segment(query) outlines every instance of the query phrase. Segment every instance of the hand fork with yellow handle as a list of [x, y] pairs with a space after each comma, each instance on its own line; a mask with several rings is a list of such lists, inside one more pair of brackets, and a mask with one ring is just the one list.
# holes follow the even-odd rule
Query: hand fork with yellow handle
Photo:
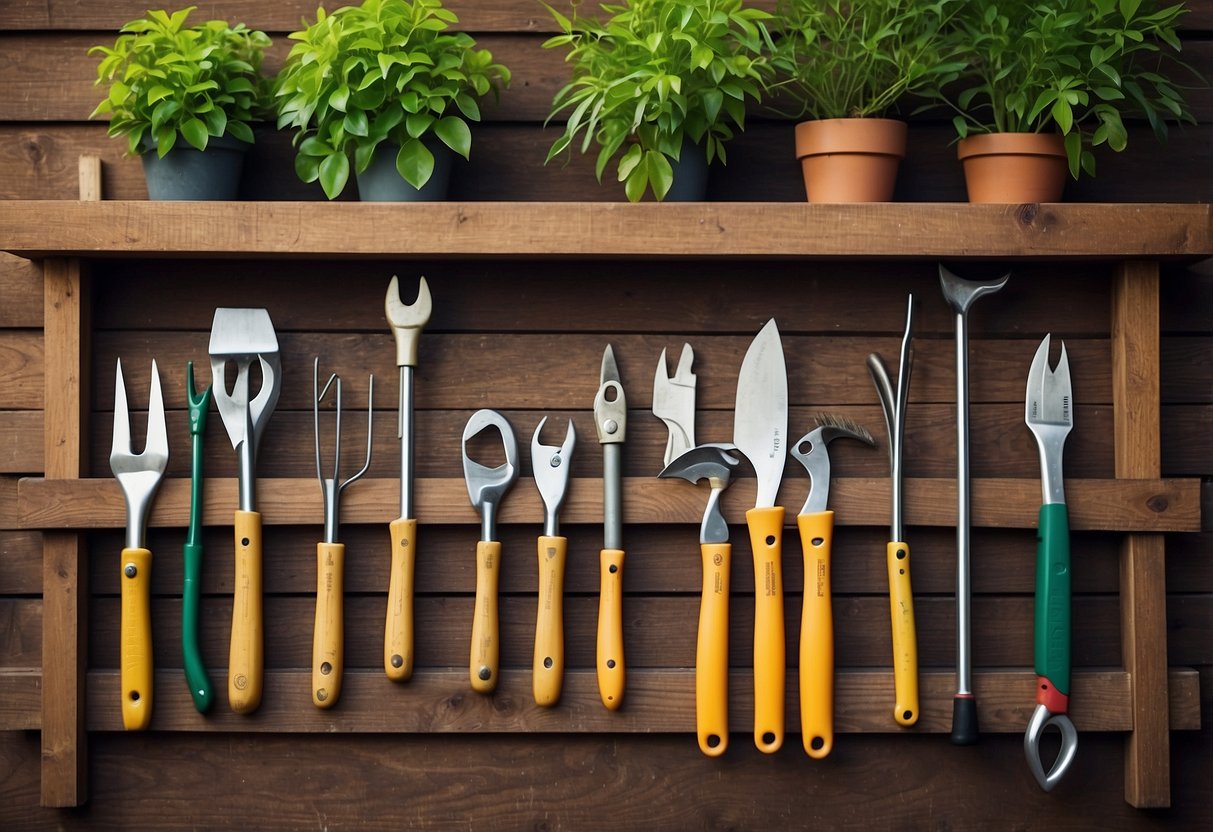
[[902, 465], [905, 413], [910, 382], [912, 333], [914, 306], [911, 293], [908, 303], [905, 327], [900, 350], [897, 387], [895, 391], [882, 360], [878, 354], [868, 355], [867, 364], [881, 402], [888, 434], [891, 474], [892, 505], [891, 512], [891, 539], [887, 546], [886, 559], [890, 591], [890, 605], [895, 693], [894, 718], [899, 725], [910, 726], [917, 722], [919, 714], [918, 671], [916, 637], [910, 569], [910, 549], [904, 538]]
[[[343, 675], [343, 579], [345, 546], [337, 541], [340, 496], [343, 490], [366, 473], [371, 461], [374, 376], [370, 377], [368, 388], [367, 429], [367, 448], [365, 462], [359, 471], [344, 481], [340, 480], [342, 402], [342, 383], [339, 376], [332, 374], [322, 390], [319, 384], [318, 357], [314, 362], [313, 386], [314, 404], [315, 462], [323, 500], [324, 540], [317, 545], [317, 592], [313, 644], [312, 689], [313, 704], [321, 708], [333, 707], [340, 695]], [[335, 387], [335, 431], [331, 477], [324, 476], [321, 455], [320, 404], [331, 387]]]
[[416, 300], [411, 304], [404, 304], [400, 298], [398, 277], [392, 276], [385, 299], [385, 312], [396, 341], [396, 362], [400, 371], [400, 389], [398, 411], [398, 436], [401, 442], [400, 501], [400, 517], [390, 523], [392, 551], [384, 642], [384, 670], [392, 681], [406, 681], [412, 674], [414, 650], [413, 617], [413, 595], [417, 524], [413, 514], [414, 430], [413, 372], [418, 359], [418, 344], [421, 332], [431, 315], [432, 302], [426, 279], [421, 276]]
[[151, 721], [153, 698], [153, 662], [150, 611], [150, 591], [152, 554], [145, 544], [148, 512], [167, 465], [169, 452], [162, 394], [156, 361], [152, 362], [146, 441], [143, 453], [132, 453], [129, 413], [120, 358], [116, 373], [112, 448], [110, 458], [111, 469], [124, 495], [127, 516], [125, 545], [122, 554], [120, 646], [120, 669], [123, 723], [126, 730], [145, 730]]
[[567, 493], [576, 434], [572, 421], [568, 423], [565, 440], [560, 447], [540, 444], [539, 437], [548, 418], [544, 416], [532, 437], [531, 454], [533, 477], [544, 504], [544, 530], [538, 541], [538, 596], [536, 629], [533, 662], [533, 695], [537, 705], [554, 706], [561, 696], [564, 668], [563, 603], [563, 587], [567, 553], [567, 538], [559, 534], [558, 515]]
[[827, 414], [817, 416], [818, 426], [793, 445], [790, 453], [804, 466], [809, 476], [810, 488], [806, 501], [797, 518], [804, 559], [804, 582], [799, 664], [801, 721], [803, 746], [810, 758], [821, 759], [829, 755], [833, 745], [834, 640], [833, 636], [831, 559], [834, 512], [827, 509], [831, 466], [827, 447], [834, 439], [851, 438], [874, 446], [874, 440], [865, 428], [849, 420]]

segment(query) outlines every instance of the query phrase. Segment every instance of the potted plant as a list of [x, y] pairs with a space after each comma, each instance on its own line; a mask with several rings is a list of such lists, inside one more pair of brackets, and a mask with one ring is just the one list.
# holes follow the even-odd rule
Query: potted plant
[[772, 62], [778, 75], [777, 87], [794, 118], [810, 117], [796, 126], [796, 154], [801, 163], [809, 202], [846, 202], [891, 201], [899, 162], [905, 155], [907, 127], [904, 121], [885, 117], [908, 95], [935, 96], [942, 85], [955, 78], [960, 66], [946, 56], [944, 28], [958, 6], [957, 0], [914, 3], [907, 0], [778, 0], [771, 28], [775, 44]]
[[216, 19], [187, 28], [186, 21], [196, 7], [192, 6], [170, 14], [160, 9], [124, 25], [113, 47], [93, 46], [88, 53], [101, 53], [96, 84], [109, 84], [108, 95], [89, 116], [110, 115], [108, 135], [127, 137], [129, 155], [141, 155], [151, 199], [233, 199], [237, 196], [243, 155], [255, 139], [250, 124], [255, 121], [265, 94], [265, 80], [260, 73], [261, 60], [271, 40], [262, 32]]
[[967, 0], [949, 35], [957, 57], [966, 62], [958, 92], [951, 102], [958, 113], [954, 119], [971, 202], [1054, 202], [1062, 197], [1067, 166], [1072, 177], [1096, 172], [1092, 148], [1103, 144], [1118, 152], [1125, 149], [1128, 139], [1124, 116], [1143, 115], [1161, 140], [1166, 135], [1166, 118], [1194, 121], [1178, 89], [1166, 77], [1167, 63], [1179, 65], [1176, 56], [1181, 47], [1175, 28], [1185, 11], [1182, 3], [1165, 7], [1154, 0], [1052, 0], [1048, 3], [1026, 3], [1015, 0]]
[[576, 14], [570, 19], [547, 6], [562, 33], [543, 43], [545, 48], [567, 47], [573, 80], [555, 94], [549, 120], [568, 111], [563, 132], [548, 151], [547, 163], [579, 141], [583, 154], [595, 143], [599, 148], [595, 169], [599, 182], [608, 163], [618, 155], [616, 173], [629, 201], [638, 201], [650, 188], [656, 199], [704, 199], [708, 164], [725, 161], [725, 143], [744, 127], [746, 101], [759, 101], [770, 66], [764, 50], [770, 41], [763, 22], [770, 14], [744, 6], [741, 0], [626, 0], [618, 5], [600, 5], [608, 16], [605, 22]]
[[378, 202], [445, 198], [452, 151], [468, 159], [471, 145], [470, 121], [480, 121], [478, 99], [510, 82], [509, 69], [494, 62], [490, 51], [476, 48], [471, 35], [449, 30], [459, 19], [438, 0], [366, 0], [359, 6], [345, 6], [328, 15], [321, 6], [313, 24], [288, 36], [295, 41], [275, 84], [279, 128], [296, 127], [296, 172], [305, 183], [319, 181], [329, 200], [341, 194], [349, 178], [352, 158], [361, 198]]

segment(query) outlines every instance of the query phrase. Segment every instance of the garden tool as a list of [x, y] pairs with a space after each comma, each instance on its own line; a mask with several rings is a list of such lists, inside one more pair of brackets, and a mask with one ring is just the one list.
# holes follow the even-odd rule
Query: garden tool
[[540, 444], [539, 438], [548, 417], [544, 417], [536, 428], [531, 445], [531, 460], [534, 479], [544, 504], [544, 530], [538, 541], [538, 597], [536, 630], [533, 661], [533, 693], [536, 704], [543, 706], [555, 705], [561, 696], [564, 666], [563, 605], [563, 588], [567, 551], [567, 538], [559, 534], [558, 514], [567, 494], [576, 432], [570, 419], [564, 441], [559, 447]]
[[664, 348], [659, 360], [654, 379], [652, 412], [667, 425], [668, 437], [662, 464], [669, 466], [671, 461], [695, 446], [695, 402], [696, 376], [690, 371], [694, 356], [690, 344], [684, 344], [674, 377], [669, 376]]
[[743, 360], [737, 384], [734, 437], [735, 446], [750, 460], [757, 476], [756, 506], [746, 512], [754, 563], [755, 585], [754, 663], [754, 741], [763, 753], [775, 753], [782, 745], [784, 734], [785, 642], [781, 554], [784, 508], [775, 504], [787, 453], [788, 388], [784, 355], [776, 322], [771, 318], [754, 339]]
[[908, 726], [915, 724], [919, 715], [918, 675], [916, 637], [910, 569], [910, 549], [904, 540], [902, 464], [905, 414], [908, 398], [912, 355], [913, 297], [911, 293], [908, 302], [906, 322], [900, 350], [897, 386], [895, 391], [880, 355], [870, 354], [866, 362], [882, 405], [889, 442], [892, 500], [890, 541], [887, 545], [886, 558], [889, 583], [895, 693], [894, 718], [899, 725]]
[[872, 445], [876, 444], [867, 429], [849, 420], [828, 414], [817, 416], [817, 426], [792, 446], [791, 453], [806, 469], [810, 482], [809, 493], [797, 519], [804, 559], [804, 582], [799, 661], [801, 726], [804, 750], [811, 757], [821, 760], [831, 753], [833, 741], [834, 646], [832, 613], [831, 558], [834, 512], [827, 509], [830, 478], [830, 462], [827, 445], [836, 439], [850, 438]]
[[213, 689], [201, 656], [198, 633], [198, 614], [200, 603], [201, 566], [203, 549], [201, 535], [202, 531], [203, 441], [207, 415], [212, 397], [212, 389], [210, 385], [199, 395], [195, 390], [193, 361], [187, 362], [187, 391], [189, 422], [192, 449], [190, 517], [187, 537], [184, 546], [184, 572], [182, 626], [182, 641], [185, 675], [196, 710], [201, 713], [209, 711], [213, 698]]
[[961, 278], [939, 265], [940, 284], [944, 296], [955, 313], [956, 353], [958, 496], [956, 603], [957, 611], [957, 690], [954, 696], [951, 742], [959, 746], [976, 744], [979, 735], [977, 709], [971, 685], [970, 526], [969, 411], [968, 340], [967, 316], [969, 310], [977, 299], [999, 291], [1009, 279], [1009, 273], [995, 280], [980, 281]]
[[[464, 475], [471, 503], [481, 516], [481, 538], [477, 545], [476, 591], [471, 644], [470, 677], [472, 688], [481, 693], [491, 693], [497, 685], [499, 666], [498, 590], [502, 546], [496, 535], [496, 513], [499, 502], [518, 477], [517, 444], [509, 422], [494, 410], [480, 409], [471, 416], [464, 429], [462, 440]], [[468, 441], [490, 427], [499, 431], [506, 461], [491, 469], [468, 456]]]
[[[1067, 353], [1063, 342], [1056, 371], [1049, 368], [1050, 335], [1046, 335], [1034, 357], [1027, 381], [1025, 420], [1036, 440], [1040, 455], [1043, 502], [1039, 512], [1035, 607], [1035, 670], [1038, 677], [1036, 705], [1025, 734], [1024, 747], [1029, 766], [1041, 788], [1048, 792], [1064, 777], [1077, 752], [1077, 733], [1067, 714], [1070, 685], [1070, 608], [1071, 582], [1068, 515], [1062, 477], [1064, 443], [1073, 425], [1072, 392]], [[1042, 734], [1051, 725], [1061, 732], [1061, 746], [1058, 756], [1046, 775], [1038, 751]]]
[[612, 349], [609, 343], [604, 351], [600, 373], [600, 385], [595, 398], [593, 408], [599, 443], [603, 446], [604, 464], [604, 546], [600, 553], [600, 597], [597, 632], [596, 666], [600, 697], [608, 710], [615, 710], [622, 704], [625, 682], [622, 619], [622, 570], [625, 557], [622, 545], [621, 473], [622, 445], [625, 441], [627, 413], [625, 396]]
[[[339, 375], [331, 374], [323, 389], [318, 385], [319, 358], [315, 358], [313, 372], [315, 455], [316, 469], [322, 495], [324, 524], [323, 541], [317, 544], [317, 592], [313, 639], [312, 692], [313, 703], [320, 708], [331, 708], [340, 696], [343, 672], [343, 579], [345, 546], [337, 541], [340, 496], [344, 489], [367, 472], [371, 460], [374, 376], [370, 375], [367, 414], [367, 450], [364, 464], [359, 471], [345, 480], [340, 480], [342, 402], [342, 383]], [[319, 406], [330, 388], [335, 386], [335, 433], [331, 477], [324, 476], [321, 453], [320, 418]]]
[[700, 530], [700, 545], [703, 577], [696, 654], [696, 722], [699, 747], [705, 755], [716, 757], [724, 754], [728, 744], [728, 612], [731, 551], [728, 527], [720, 510], [720, 499], [740, 461], [729, 452], [736, 448], [729, 444], [707, 444], [690, 449], [671, 462], [658, 476], [664, 478], [679, 477], [694, 484], [706, 478], [711, 488]]
[[392, 551], [384, 643], [384, 666], [387, 676], [395, 682], [410, 679], [413, 666], [413, 591], [417, 522], [413, 515], [414, 435], [413, 371], [418, 358], [418, 343], [421, 331], [430, 318], [432, 303], [426, 279], [421, 276], [416, 300], [408, 306], [401, 302], [397, 277], [393, 276], [389, 282], [385, 302], [385, 312], [396, 340], [396, 362], [400, 371], [400, 389], [398, 411], [398, 437], [401, 441], [400, 516], [390, 524]]
[[[235, 554], [233, 616], [230, 647], [228, 696], [231, 709], [238, 713], [250, 713], [259, 706], [263, 685], [262, 578], [261, 516], [255, 509], [255, 465], [260, 439], [277, 402], [281, 386], [281, 368], [276, 335], [267, 309], [217, 308], [214, 316], [209, 347], [215, 400], [230, 439], [238, 455], [238, 506], [234, 522]], [[257, 360], [262, 382], [255, 397], [250, 397], [250, 365]], [[229, 361], [235, 363], [237, 374], [229, 393], [225, 370]]]
[[120, 358], [116, 372], [112, 449], [110, 457], [111, 469], [123, 493], [126, 506], [126, 534], [122, 557], [120, 642], [120, 675], [123, 723], [126, 730], [144, 730], [150, 724], [153, 701], [153, 662], [150, 603], [152, 553], [146, 546], [147, 517], [167, 464], [169, 453], [163, 401], [157, 365], [152, 361], [147, 431], [144, 449], [139, 455], [132, 452], [129, 412]]

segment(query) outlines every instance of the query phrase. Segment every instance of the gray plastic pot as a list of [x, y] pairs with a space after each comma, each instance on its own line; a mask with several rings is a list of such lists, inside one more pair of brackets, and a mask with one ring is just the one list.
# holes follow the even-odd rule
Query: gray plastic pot
[[673, 181], [670, 189], [664, 199], [665, 202], [697, 202], [706, 200], [708, 177], [708, 166], [705, 148], [688, 140], [683, 143], [678, 161], [670, 160], [673, 171]]
[[150, 200], [236, 200], [239, 196], [239, 189], [244, 157], [251, 145], [226, 136], [209, 139], [206, 151], [199, 151], [187, 144], [179, 137], [176, 145], [162, 159], [157, 155], [154, 144], [145, 137], [144, 146], [148, 148], [141, 156]]
[[361, 201], [393, 202], [443, 201], [447, 198], [452, 161], [454, 154], [441, 140], [423, 142], [435, 158], [434, 170], [431, 177], [421, 189], [415, 188], [401, 177], [396, 167], [396, 157], [399, 151], [399, 146], [385, 142], [378, 146], [366, 171], [355, 174]]

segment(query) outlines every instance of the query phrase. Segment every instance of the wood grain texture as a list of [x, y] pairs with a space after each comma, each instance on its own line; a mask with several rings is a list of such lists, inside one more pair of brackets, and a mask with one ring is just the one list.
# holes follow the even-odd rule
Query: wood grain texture
[[42, 672], [40, 666], [26, 669], [8, 669], [0, 670], [0, 731], [35, 731], [41, 728], [41, 694]]
[[0, 330], [0, 401], [7, 410], [39, 410], [43, 407], [45, 362], [43, 333], [36, 328]]
[[[1008, 205], [900, 204], [834, 205], [735, 203], [633, 204], [599, 203], [511, 205], [492, 203], [448, 203], [423, 205], [258, 203], [43, 202], [9, 201], [0, 203], [0, 226], [7, 228], [3, 249], [22, 255], [71, 254], [185, 255], [388, 256], [437, 257], [460, 251], [463, 255], [672, 257], [676, 256], [922, 258], [972, 257], [1081, 259], [1190, 257], [1213, 254], [1213, 209], [1208, 205]], [[413, 231], [406, 236], [396, 232], [403, 226]]]
[[22, 412], [0, 411], [0, 473], [31, 473], [44, 471], [42, 443], [43, 421], [41, 412]]
[[[40, 534], [20, 531], [0, 531], [0, 563], [4, 564], [0, 572], [0, 596], [11, 595], [40, 595], [42, 576], [42, 540]], [[0, 500], [6, 499], [0, 492]]]
[[[1072, 480], [1066, 485], [1072, 530], [1197, 531], [1200, 527], [1200, 488], [1197, 480], [1122, 480]], [[30, 478], [21, 480], [18, 492], [22, 528], [116, 528], [125, 524], [125, 509], [120, 490], [112, 480], [90, 479], [73, 482]], [[698, 525], [703, 511], [703, 495], [689, 488], [675, 490], [652, 478], [625, 478], [623, 485], [623, 520], [625, 524], [678, 523]], [[1025, 479], [986, 479], [973, 481], [973, 525], [986, 527], [1025, 528], [1033, 526], [1040, 498], [1039, 483]], [[320, 521], [314, 480], [258, 479], [258, 508], [267, 526]], [[886, 525], [891, 488], [888, 479], [852, 478], [835, 480], [830, 490], [839, 525]], [[480, 523], [467, 498], [463, 478], [418, 480], [416, 515], [421, 523]], [[955, 485], [947, 479], [910, 479], [906, 481], [905, 521], [908, 526], [954, 524]], [[397, 480], [363, 480], [342, 499], [342, 523], [389, 523], [398, 493]], [[602, 485], [598, 478], [573, 478], [561, 518], [567, 524], [602, 523]], [[149, 517], [150, 527], [185, 525], [188, 521], [189, 480], [171, 479], [163, 483]], [[497, 522], [542, 524], [542, 506], [537, 490], [525, 482], [503, 502]], [[204, 495], [203, 522], [207, 525], [229, 524], [236, 501], [235, 481], [214, 482]], [[729, 524], [744, 523], [744, 510], [753, 506], [755, 487], [753, 479], [731, 485], [724, 513]]]
[[42, 271], [34, 262], [7, 254], [0, 254], [0, 296], [5, 300], [0, 306], [0, 328], [37, 328], [43, 326], [43, 302]]

